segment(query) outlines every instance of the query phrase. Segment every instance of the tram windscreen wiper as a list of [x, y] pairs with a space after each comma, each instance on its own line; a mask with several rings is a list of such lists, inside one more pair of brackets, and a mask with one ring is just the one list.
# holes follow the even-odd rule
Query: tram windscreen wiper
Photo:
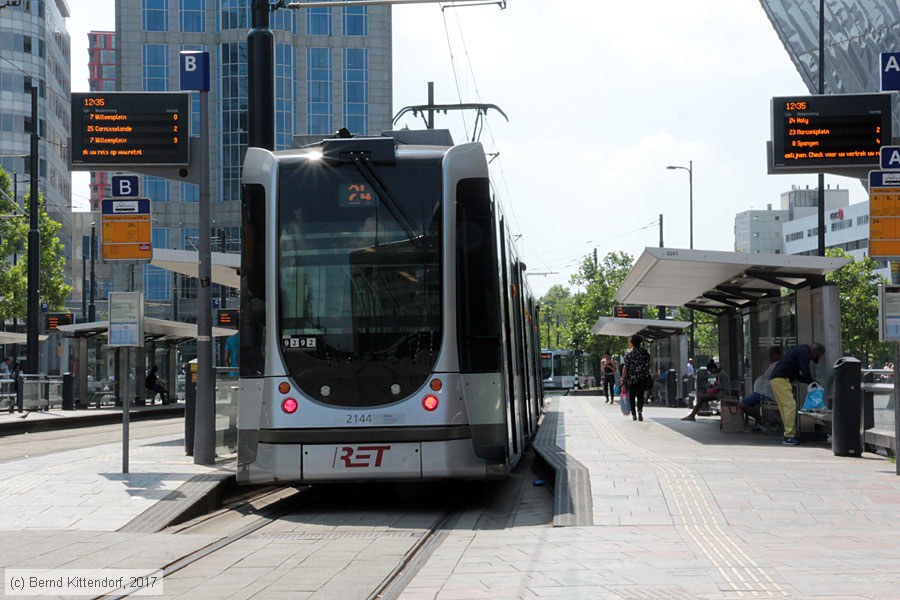
[[360, 173], [383, 201], [388, 210], [404, 231], [410, 240], [421, 245], [425, 244], [425, 232], [410, 221], [379, 175], [372, 166], [366, 153], [354, 153], [349, 153], [350, 157]]

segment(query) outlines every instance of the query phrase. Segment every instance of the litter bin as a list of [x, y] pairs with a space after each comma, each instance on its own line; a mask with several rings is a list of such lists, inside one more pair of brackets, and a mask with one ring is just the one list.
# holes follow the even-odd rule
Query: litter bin
[[194, 450], [194, 433], [196, 409], [196, 390], [198, 367], [197, 359], [196, 358], [185, 364], [185, 452], [187, 456], [193, 456]]
[[834, 395], [832, 417], [832, 445], [833, 453], [838, 456], [861, 455], [864, 449], [864, 430], [863, 397], [861, 381], [861, 362], [857, 359], [850, 357], [842, 357], [835, 364], [833, 369], [834, 377]]
[[677, 405], [677, 396], [678, 380], [676, 371], [674, 369], [670, 369], [667, 373], [666, 382], [666, 407], [673, 407]]
[[62, 377], [62, 410], [75, 410], [74, 383], [74, 378], [72, 373], [64, 373]]

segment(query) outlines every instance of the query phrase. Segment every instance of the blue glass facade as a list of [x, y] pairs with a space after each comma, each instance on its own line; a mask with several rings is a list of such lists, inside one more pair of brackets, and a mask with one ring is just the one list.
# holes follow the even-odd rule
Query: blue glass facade
[[[250, 14], [250, 0], [217, 0], [217, 31], [224, 31], [238, 29], [248, 29], [251, 23]], [[287, 9], [280, 9], [270, 13], [270, 26], [272, 30], [296, 33], [296, 11]]]
[[333, 126], [332, 69], [330, 48], [307, 48], [307, 134], [325, 134], [332, 133], [335, 128]]
[[168, 180], [163, 178], [148, 176], [143, 176], [142, 188], [143, 193], [146, 197], [150, 198], [152, 202], [169, 202], [169, 191]]
[[360, 7], [343, 7], [342, 12], [342, 30], [344, 35], [351, 36], [364, 36], [368, 34], [368, 10], [366, 6]]
[[289, 149], [291, 145], [291, 140], [294, 130], [296, 65], [295, 64], [295, 49], [291, 44], [277, 43], [275, 47], [275, 126], [276, 134], [275, 139], [276, 149]]
[[247, 144], [247, 48], [246, 41], [221, 44], [219, 80], [221, 104], [220, 150], [220, 162], [222, 181], [220, 200], [235, 201], [240, 200], [240, 179], [243, 157]]
[[[146, 300], [154, 300], [158, 301], [171, 299], [171, 276], [168, 271], [160, 268], [149, 265], [144, 265], [143, 282], [144, 296]], [[164, 227], [154, 227], [152, 233], [152, 242], [154, 248], [170, 248], [169, 241], [170, 243], [169, 229]]]
[[168, 46], [165, 44], [143, 44], [143, 91], [168, 91], [169, 87], [169, 77]]
[[206, 0], [180, 0], [179, 12], [180, 30], [183, 32], [205, 32], [206, 28], [205, 21]]
[[168, 31], [168, 0], [142, 0], [142, 27], [144, 31]]
[[352, 133], [366, 135], [368, 134], [368, 51], [364, 48], [343, 48], [343, 104], [344, 124]]
[[332, 14], [330, 8], [320, 7], [306, 9], [306, 18], [307, 34], [311, 36], [330, 36], [332, 33]]

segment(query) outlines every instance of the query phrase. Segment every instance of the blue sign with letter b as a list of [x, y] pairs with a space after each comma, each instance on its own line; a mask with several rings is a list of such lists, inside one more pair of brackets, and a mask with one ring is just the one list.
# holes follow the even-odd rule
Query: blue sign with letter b
[[209, 52], [203, 51], [183, 51], [179, 53], [180, 69], [180, 89], [183, 91], [209, 91], [210, 87], [210, 59]]

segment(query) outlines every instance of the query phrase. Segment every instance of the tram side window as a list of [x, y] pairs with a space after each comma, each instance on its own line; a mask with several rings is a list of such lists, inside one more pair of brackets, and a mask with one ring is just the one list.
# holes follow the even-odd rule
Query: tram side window
[[239, 340], [240, 374], [244, 377], [252, 377], [262, 375], [265, 369], [266, 292], [265, 271], [263, 267], [265, 260], [265, 219], [257, 218], [265, 209], [266, 190], [263, 186], [256, 184], [245, 184], [243, 188], [242, 209], [244, 213], [244, 222], [249, 224], [243, 233], [242, 256], [242, 265], [259, 265], [258, 267], [241, 271], [241, 305], [246, 312], [239, 325]]
[[497, 268], [498, 264], [489, 184], [487, 178], [464, 179], [457, 184], [457, 320], [459, 361], [461, 372], [498, 372], [500, 368], [501, 341], [499, 308], [500, 303]]
[[568, 356], [555, 356], [555, 373], [558, 375], [569, 376], [574, 375], [574, 367], [572, 357]]

